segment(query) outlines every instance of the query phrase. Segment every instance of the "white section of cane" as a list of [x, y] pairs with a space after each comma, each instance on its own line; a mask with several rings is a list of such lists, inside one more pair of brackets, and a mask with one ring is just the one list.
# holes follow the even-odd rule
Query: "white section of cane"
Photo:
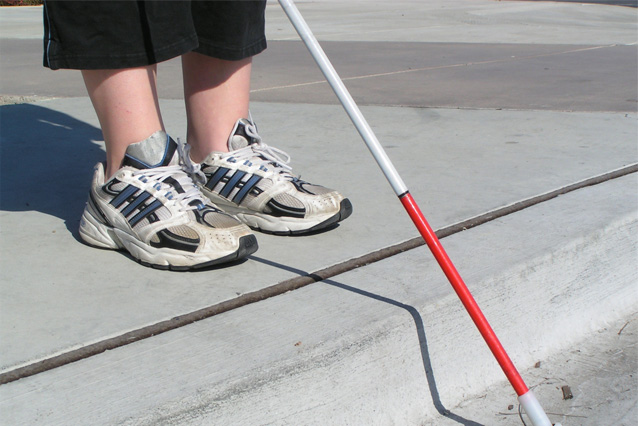
[[294, 4], [291, 0], [278, 0], [281, 6], [313, 57], [361, 136], [386, 177], [397, 196], [407, 193], [408, 189], [384, 151], [374, 133], [348, 91], [305, 21]]
[[[528, 392], [518, 397], [518, 400], [527, 415], [534, 426], [552, 426], [551, 422], [532, 391], [530, 389]], [[558, 423], [553, 426], [562, 426]]]

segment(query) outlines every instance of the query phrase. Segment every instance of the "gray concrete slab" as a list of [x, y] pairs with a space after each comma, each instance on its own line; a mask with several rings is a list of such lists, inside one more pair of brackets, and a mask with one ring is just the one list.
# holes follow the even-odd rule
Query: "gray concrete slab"
[[[630, 7], [634, 7], [634, 8], [638, 7], [638, 0], [553, 0], [551, 1], [566, 2], [573, 2], [583, 4], [587, 4], [587, 3], [608, 5], [617, 6]], [[512, 1], [548, 1], [546, 0], [509, 0]]]
[[[253, 111], [265, 140], [288, 151], [305, 178], [340, 189], [352, 199], [356, 213], [335, 231], [304, 238], [287, 238], [259, 235], [261, 248], [252, 259], [240, 265], [207, 272], [183, 274], [149, 270], [120, 253], [93, 249], [77, 242], [76, 230], [88, 189], [92, 165], [102, 157], [96, 119], [86, 98], [52, 100], [31, 104], [2, 106], [0, 219], [2, 226], [2, 335], [9, 348], [2, 352], [2, 369], [11, 368], [230, 299], [295, 276], [294, 272], [273, 268], [268, 262], [285, 264], [309, 272], [415, 237], [417, 233], [339, 106], [255, 103]], [[441, 227], [638, 161], [636, 117], [623, 114], [538, 112], [532, 117], [525, 111], [447, 110], [367, 107], [363, 110], [433, 227]], [[185, 118], [180, 101], [164, 101], [162, 106], [177, 137], [185, 134]], [[35, 170], [24, 167], [25, 161], [39, 166]], [[319, 144], [314, 135], [323, 135]]]
[[[488, 424], [503, 408], [502, 400], [512, 401], [502, 383], [502, 374], [436, 265], [422, 247], [319, 283], [72, 364], [0, 387], [0, 410], [7, 421], [14, 424], [73, 424], [90, 419], [92, 424], [379, 424], [422, 424], [438, 415], [437, 410], [450, 409], [448, 424]], [[634, 284], [638, 206], [635, 199], [626, 196], [638, 183], [634, 174], [566, 195], [442, 240], [516, 365], [523, 371], [543, 360], [542, 371], [551, 373], [552, 385], [539, 373], [527, 384], [537, 387], [545, 402], [561, 410], [550, 418], [559, 420], [563, 414], [580, 414], [579, 400], [562, 403], [554, 384], [573, 384], [559, 365], [546, 363], [550, 355], [583, 347], [593, 332], [617, 321], [630, 319], [638, 303]], [[490, 385], [497, 402], [486, 417], [475, 417], [472, 409], [462, 413], [453, 408], [481, 398]], [[606, 424], [595, 419], [622, 420], [622, 412], [614, 417], [614, 401], [599, 400], [598, 417], [588, 410], [589, 423], [562, 417], [566, 424]], [[282, 269], [294, 269], [296, 264], [281, 264]], [[592, 391], [605, 392], [598, 385]]]
[[[638, 316], [633, 316], [609, 322], [599, 329], [592, 329], [584, 341], [575, 343], [540, 363], [538, 367], [529, 368], [523, 374], [531, 383], [535, 383], [534, 393], [543, 401], [544, 408], [554, 421], [559, 421], [564, 425], [596, 426], [609, 424], [628, 426], [635, 424], [638, 417], [638, 378], [635, 373], [638, 368], [638, 355], [637, 336]], [[475, 419], [482, 424], [500, 426], [519, 424], [519, 404], [506, 382], [491, 386], [475, 397], [467, 399], [452, 409], [458, 416]], [[423, 425], [455, 426], [460, 423], [448, 417], [438, 416], [432, 421]], [[566, 386], [570, 389], [571, 398], [561, 390]]]
[[[590, 45], [603, 44], [633, 44], [637, 43], [635, 9], [594, 4], [572, 4], [548, 1], [530, 2], [488, 0], [455, 0], [441, 1], [395, 0], [391, 2], [376, 0], [354, 0], [346, 2], [335, 0], [320, 0], [295, 2], [319, 41], [387, 41], [440, 43], [493, 43], [506, 44], [513, 43]], [[297, 40], [296, 33], [275, 3], [271, 1], [267, 10], [267, 35], [270, 40]]]
[[[42, 23], [43, 15], [42, 6], [25, 6], [21, 7], [3, 7], [0, 13], [0, 40], [13, 39], [42, 39], [44, 31]], [[0, 42], [0, 48], [3, 48], [4, 42]]]

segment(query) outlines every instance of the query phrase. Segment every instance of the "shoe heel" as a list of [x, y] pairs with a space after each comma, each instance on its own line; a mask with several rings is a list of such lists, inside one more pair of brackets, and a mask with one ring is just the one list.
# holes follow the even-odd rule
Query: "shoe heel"
[[84, 242], [92, 246], [100, 248], [117, 250], [123, 248], [122, 244], [112, 228], [100, 221], [91, 213], [89, 204], [88, 203], [83, 213], [80, 221], [79, 232], [80, 236]]

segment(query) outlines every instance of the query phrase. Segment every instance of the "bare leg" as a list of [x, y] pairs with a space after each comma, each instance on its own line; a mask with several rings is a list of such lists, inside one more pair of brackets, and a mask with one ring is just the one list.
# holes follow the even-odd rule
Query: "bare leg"
[[117, 70], [83, 70], [82, 74], [91, 100], [99, 120], [106, 146], [106, 155], [107, 159], [106, 178], [110, 178], [121, 166], [128, 145], [145, 139], [155, 132], [164, 128], [160, 112], [156, 86], [156, 65], [143, 67]]
[[227, 140], [237, 119], [248, 117], [251, 67], [252, 58], [236, 61], [226, 61], [191, 52], [182, 56], [184, 91], [188, 124], [187, 139], [192, 148], [191, 156], [194, 161], [200, 162], [210, 153], [214, 151], [227, 151]]

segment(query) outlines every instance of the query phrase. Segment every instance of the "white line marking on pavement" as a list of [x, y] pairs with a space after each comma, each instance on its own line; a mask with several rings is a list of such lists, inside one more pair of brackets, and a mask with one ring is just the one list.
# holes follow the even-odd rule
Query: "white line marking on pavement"
[[[346, 81], [363, 79], [381, 77], [415, 72], [454, 68], [461, 67], [502, 63], [513, 61], [539, 58], [600, 49], [618, 46], [616, 43], [609, 45], [604, 45], [581, 48], [543, 54], [524, 56], [512, 56], [508, 58], [484, 61], [461, 63], [446, 65], [399, 70], [381, 73], [362, 75], [342, 78], [341, 81]], [[275, 86], [251, 90], [251, 93], [265, 92], [275, 90], [292, 88], [308, 86], [327, 83], [325, 80], [319, 80], [315, 81], [287, 85]]]

